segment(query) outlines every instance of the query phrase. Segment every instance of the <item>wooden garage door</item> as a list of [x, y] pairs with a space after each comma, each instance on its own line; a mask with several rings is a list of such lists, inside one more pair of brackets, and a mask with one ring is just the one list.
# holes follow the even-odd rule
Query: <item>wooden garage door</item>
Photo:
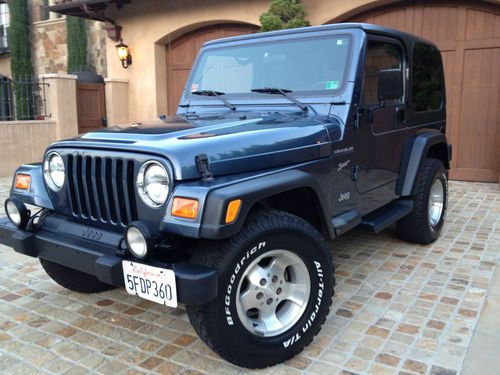
[[167, 97], [169, 114], [175, 114], [178, 104], [180, 100], [183, 88], [197, 54], [204, 42], [215, 39], [252, 33], [256, 31], [257, 27], [252, 25], [232, 24], [219, 24], [197, 29], [181, 36], [167, 45]]
[[422, 2], [403, 3], [373, 10], [357, 16], [348, 21], [365, 22], [391, 27], [419, 35], [435, 42], [441, 50], [445, 67], [447, 102], [447, 135], [454, 151], [452, 163], [451, 178], [463, 180], [498, 182], [500, 177], [500, 6], [484, 5], [480, 2], [467, 4], [462, 2], [457, 6], [450, 3], [422, 5]]

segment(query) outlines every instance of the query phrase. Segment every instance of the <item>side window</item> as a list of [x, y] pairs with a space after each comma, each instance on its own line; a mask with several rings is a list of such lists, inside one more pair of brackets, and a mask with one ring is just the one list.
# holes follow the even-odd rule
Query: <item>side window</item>
[[413, 49], [412, 80], [412, 108], [415, 112], [430, 111], [439, 109], [442, 105], [444, 88], [443, 79], [443, 74], [440, 53], [435, 47], [420, 43], [415, 43]]
[[[379, 102], [377, 95], [378, 83], [378, 77], [380, 70], [389, 69], [402, 69], [402, 51], [398, 45], [385, 42], [373, 41], [369, 41], [367, 47], [364, 74], [364, 82], [363, 103], [366, 105], [378, 104]], [[401, 100], [396, 100], [397, 102]]]

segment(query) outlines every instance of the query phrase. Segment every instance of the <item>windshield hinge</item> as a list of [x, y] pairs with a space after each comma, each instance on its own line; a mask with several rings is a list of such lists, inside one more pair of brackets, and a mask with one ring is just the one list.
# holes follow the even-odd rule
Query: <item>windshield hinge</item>
[[211, 182], [214, 180], [213, 176], [210, 170], [209, 159], [207, 155], [208, 154], [200, 154], [196, 156], [195, 155], [195, 160], [196, 166], [201, 175], [202, 181], [206, 183]]

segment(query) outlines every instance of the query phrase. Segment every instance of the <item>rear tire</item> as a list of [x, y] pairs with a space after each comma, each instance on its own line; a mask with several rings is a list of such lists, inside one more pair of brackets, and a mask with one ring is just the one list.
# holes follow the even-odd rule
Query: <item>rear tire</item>
[[80, 293], [87, 293], [85, 294], [107, 291], [117, 288], [115, 286], [101, 282], [95, 276], [84, 273], [80, 271], [69, 268], [47, 260], [39, 258], [41, 264], [45, 271], [55, 282], [67, 289]]
[[415, 193], [412, 197], [414, 204], [414, 209], [410, 214], [397, 222], [397, 229], [399, 237], [406, 241], [423, 244], [429, 244], [435, 241], [439, 236], [443, 226], [447, 209], [448, 186], [447, 177], [447, 172], [442, 162], [437, 159], [429, 158], [425, 159], [417, 179], [415, 189]]
[[270, 210], [259, 213], [249, 218], [240, 232], [228, 240], [222, 241], [203, 242], [194, 253], [191, 262], [212, 267], [218, 270], [218, 295], [214, 301], [203, 305], [186, 307], [189, 319], [201, 339], [213, 350], [223, 358], [236, 365], [249, 368], [262, 368], [283, 362], [303, 350], [319, 331], [328, 314], [333, 296], [334, 274], [332, 257], [322, 237], [314, 227], [300, 218], [284, 212]]

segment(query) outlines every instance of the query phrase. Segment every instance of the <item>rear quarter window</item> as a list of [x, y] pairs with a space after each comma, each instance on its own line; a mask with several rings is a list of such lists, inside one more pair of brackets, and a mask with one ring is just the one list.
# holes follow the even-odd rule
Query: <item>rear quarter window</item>
[[444, 87], [442, 65], [440, 52], [433, 46], [421, 43], [415, 43], [413, 49], [412, 76], [412, 100], [411, 104], [414, 112], [421, 112], [439, 110], [442, 106], [444, 95]]

